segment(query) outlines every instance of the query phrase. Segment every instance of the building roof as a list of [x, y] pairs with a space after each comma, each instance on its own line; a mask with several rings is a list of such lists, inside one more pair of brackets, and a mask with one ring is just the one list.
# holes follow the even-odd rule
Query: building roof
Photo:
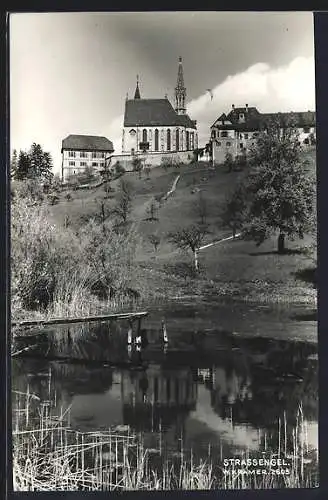
[[124, 127], [149, 126], [182, 126], [195, 129], [197, 124], [187, 115], [178, 115], [167, 98], [163, 99], [143, 99], [127, 100], [125, 104]]
[[[311, 127], [315, 126], [316, 116], [315, 112], [311, 111], [303, 112], [269, 113], [261, 113], [254, 107], [244, 107], [242, 108], [233, 108], [225, 118], [233, 124], [214, 125], [218, 121], [222, 121], [223, 114], [218, 118], [211, 128], [216, 127], [220, 128], [221, 130], [230, 129], [241, 131], [251, 131], [260, 130], [267, 127], [270, 123], [279, 121], [280, 126], [286, 126], [289, 124], [293, 124], [298, 127], [310, 126]], [[239, 114], [244, 113], [245, 118], [245, 122], [239, 122]]]
[[62, 140], [62, 152], [64, 148], [65, 149], [77, 150], [98, 151], [104, 151], [113, 152], [114, 150], [113, 143], [105, 137], [101, 136], [79, 135], [71, 134]]

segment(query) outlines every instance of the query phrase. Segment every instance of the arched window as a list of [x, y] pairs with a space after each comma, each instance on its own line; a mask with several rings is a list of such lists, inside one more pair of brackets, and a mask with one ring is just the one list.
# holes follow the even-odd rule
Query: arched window
[[159, 149], [159, 133], [158, 129], [155, 129], [155, 143], [154, 147], [155, 151], [158, 151]]
[[167, 150], [170, 151], [171, 149], [171, 132], [169, 128], [167, 131]]
[[144, 129], [143, 128], [142, 137], [143, 142], [147, 142], [147, 131], [148, 130]]
[[178, 152], [180, 148], [179, 147], [179, 129], [176, 129], [176, 149]]
[[186, 131], [186, 150], [189, 150], [190, 149], [189, 138], [189, 131]]

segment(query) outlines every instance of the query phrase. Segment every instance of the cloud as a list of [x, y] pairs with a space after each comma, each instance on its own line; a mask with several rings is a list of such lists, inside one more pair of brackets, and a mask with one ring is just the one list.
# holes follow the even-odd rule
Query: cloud
[[213, 95], [212, 101], [209, 94], [205, 89], [203, 94], [189, 103], [187, 107], [189, 115], [198, 121], [199, 142], [201, 146], [209, 139], [209, 128], [219, 115], [223, 112], [229, 112], [232, 104], [243, 106], [247, 103], [251, 106], [257, 107], [260, 112], [297, 111], [315, 110], [315, 71], [313, 58], [297, 57], [287, 65], [274, 68], [265, 63], [258, 63], [249, 67], [246, 71], [233, 75], [228, 76], [224, 81], [212, 89]]

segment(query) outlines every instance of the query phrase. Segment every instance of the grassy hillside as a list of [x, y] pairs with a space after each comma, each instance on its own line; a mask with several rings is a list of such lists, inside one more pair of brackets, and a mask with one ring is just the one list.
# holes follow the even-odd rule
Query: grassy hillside
[[[208, 248], [202, 251], [200, 256], [201, 274], [195, 278], [190, 269], [190, 256], [177, 251], [167, 240], [167, 233], [200, 220], [198, 205], [201, 195], [206, 205], [206, 221], [209, 225], [210, 232], [205, 243], [216, 240], [231, 234], [229, 230], [220, 227], [220, 210], [227, 196], [232, 192], [243, 173], [237, 172], [226, 172], [223, 168], [211, 169], [202, 164], [165, 169], [161, 167], [152, 169], [147, 179], [146, 174], [126, 173], [123, 177], [130, 184], [132, 192], [132, 209], [130, 218], [136, 225], [140, 238], [136, 259], [139, 266], [139, 284], [141, 289], [149, 288], [150, 283], [155, 295], [181, 295], [191, 293], [212, 293], [229, 297], [234, 296], [242, 299], [257, 300], [294, 301], [307, 303], [315, 301], [316, 293], [314, 282], [314, 260], [302, 250], [313, 242], [308, 236], [303, 240], [286, 243], [291, 252], [281, 256], [276, 254], [276, 239], [268, 240], [259, 249], [253, 242], [231, 241]], [[57, 224], [64, 224], [65, 216], [69, 218], [73, 227], [79, 225], [81, 216], [92, 217], [97, 210], [97, 200], [104, 198], [104, 187], [94, 189], [72, 192], [72, 201], [67, 201], [63, 192], [58, 204], [51, 207], [51, 220]], [[147, 208], [154, 197], [159, 199], [169, 190], [178, 175], [180, 176], [175, 192], [166, 201], [162, 201], [156, 214], [157, 220], [148, 220]], [[107, 209], [114, 205], [119, 191], [120, 180], [115, 180], [111, 184], [113, 190], [106, 202]], [[315, 153], [312, 149], [304, 154], [310, 173], [316, 173]], [[155, 251], [149, 240], [150, 234], [156, 234], [161, 240], [158, 250]]]

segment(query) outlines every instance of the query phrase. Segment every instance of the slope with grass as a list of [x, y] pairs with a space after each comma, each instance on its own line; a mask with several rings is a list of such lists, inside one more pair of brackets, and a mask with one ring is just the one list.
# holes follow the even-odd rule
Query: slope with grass
[[[209, 226], [209, 232], [203, 245], [230, 236], [231, 232], [220, 225], [220, 212], [227, 196], [233, 191], [244, 172], [226, 172], [223, 167], [211, 170], [205, 163], [168, 168], [155, 168], [149, 174], [127, 173], [122, 177], [130, 184], [132, 195], [132, 209], [129, 217], [137, 229], [140, 239], [136, 255], [137, 286], [141, 297], [168, 297], [194, 294], [201, 295], [208, 294], [243, 300], [295, 302], [314, 305], [316, 301], [315, 272], [314, 256], [304, 250], [313, 243], [310, 236], [287, 243], [290, 250], [286, 255], [278, 256], [276, 252], [276, 238], [269, 239], [259, 248], [252, 242], [229, 240], [203, 250], [200, 254], [201, 271], [197, 276], [192, 272], [190, 256], [175, 249], [167, 240], [167, 233], [201, 221], [201, 214], [198, 207], [203, 199], [203, 221]], [[105, 196], [104, 187], [72, 192], [72, 201], [67, 201], [63, 192], [58, 204], [51, 207], [51, 220], [57, 224], [64, 224], [65, 219], [69, 218], [72, 227], [80, 225], [82, 215], [85, 219], [93, 217], [99, 208], [98, 201]], [[111, 183], [111, 191], [104, 201], [108, 210], [114, 205], [119, 192], [120, 178]], [[304, 152], [304, 157], [308, 162], [308, 168], [311, 173], [315, 173], [315, 151]], [[164, 196], [171, 188], [178, 174], [180, 176], [175, 192], [165, 201]], [[156, 211], [153, 219], [149, 218], [148, 207], [153, 200], [156, 204]], [[150, 235], [156, 235], [160, 241], [156, 250], [150, 240]]]

